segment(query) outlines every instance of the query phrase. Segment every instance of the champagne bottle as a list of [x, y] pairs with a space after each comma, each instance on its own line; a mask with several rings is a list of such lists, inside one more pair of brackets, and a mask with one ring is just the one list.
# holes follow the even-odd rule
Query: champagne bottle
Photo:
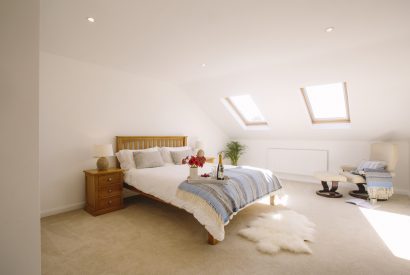
[[223, 180], [224, 178], [224, 169], [222, 161], [222, 154], [219, 154], [219, 162], [217, 168], [217, 180]]

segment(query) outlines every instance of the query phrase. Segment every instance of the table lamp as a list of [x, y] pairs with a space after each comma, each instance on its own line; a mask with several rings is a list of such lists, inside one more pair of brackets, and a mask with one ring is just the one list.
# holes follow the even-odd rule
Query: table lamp
[[204, 142], [200, 140], [197, 140], [195, 146], [195, 148], [199, 150], [200, 149], [204, 150]]
[[197, 140], [195, 145], [196, 153], [199, 156], [204, 156], [204, 144], [201, 140]]
[[113, 156], [113, 149], [112, 144], [105, 144], [101, 145], [94, 145], [93, 152], [93, 156], [97, 158], [98, 158], [97, 163], [96, 162], [98, 170], [107, 170], [109, 165], [108, 156]]

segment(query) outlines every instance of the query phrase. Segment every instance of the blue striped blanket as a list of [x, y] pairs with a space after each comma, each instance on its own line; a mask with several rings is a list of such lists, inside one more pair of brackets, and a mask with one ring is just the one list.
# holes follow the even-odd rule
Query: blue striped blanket
[[365, 175], [366, 181], [368, 188], [376, 187], [391, 188], [393, 187], [392, 181], [392, 177], [389, 171], [381, 170], [365, 169]]
[[393, 195], [393, 190], [392, 175], [387, 171], [383, 170], [365, 169], [365, 175], [367, 186], [367, 190], [370, 198], [381, 199], [387, 200], [389, 198]]
[[237, 168], [226, 169], [224, 174], [230, 178], [227, 184], [219, 183], [209, 183], [205, 182], [193, 183], [189, 183], [185, 181], [180, 184], [178, 189], [190, 193], [199, 197], [205, 201], [214, 209], [225, 224], [228, 222], [231, 216], [249, 204], [273, 192], [282, 188], [280, 183], [276, 176], [273, 175], [271, 171], [267, 170], [250, 167], [235, 167]]

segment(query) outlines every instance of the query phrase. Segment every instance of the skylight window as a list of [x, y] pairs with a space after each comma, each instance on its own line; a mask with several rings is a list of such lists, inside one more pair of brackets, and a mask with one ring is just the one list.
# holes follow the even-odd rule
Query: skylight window
[[246, 127], [249, 126], [267, 126], [268, 124], [257, 106], [250, 95], [243, 95], [239, 96], [233, 96], [225, 98], [224, 101], [225, 104], [234, 116], [241, 124], [241, 125]]
[[345, 81], [331, 84], [312, 86], [308, 86], [301, 89], [311, 120], [313, 124], [328, 123], [350, 123], [350, 117], [348, 99], [346, 85]]

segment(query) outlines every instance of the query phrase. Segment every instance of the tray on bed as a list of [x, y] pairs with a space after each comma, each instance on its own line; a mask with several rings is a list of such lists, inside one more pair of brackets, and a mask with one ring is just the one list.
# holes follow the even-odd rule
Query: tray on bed
[[201, 182], [209, 183], [226, 184], [228, 183], [230, 178], [227, 176], [225, 176], [223, 180], [218, 180], [214, 177], [206, 177], [190, 178], [189, 175], [187, 179], [188, 183], [203, 183]]

